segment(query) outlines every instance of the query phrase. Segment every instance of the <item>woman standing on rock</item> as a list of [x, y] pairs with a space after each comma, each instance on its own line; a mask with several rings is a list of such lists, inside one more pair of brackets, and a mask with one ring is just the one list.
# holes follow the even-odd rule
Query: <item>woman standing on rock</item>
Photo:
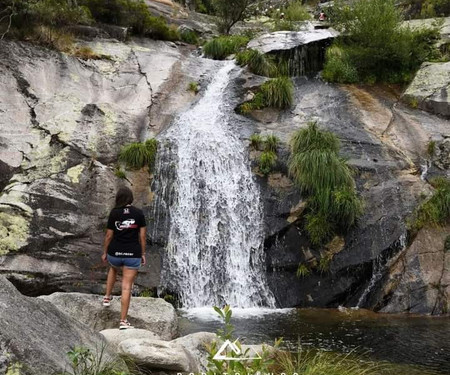
[[131, 205], [133, 201], [133, 195], [131, 190], [126, 187], [121, 187], [116, 196], [115, 207], [111, 210], [108, 221], [104, 242], [102, 260], [110, 264], [107, 280], [106, 294], [103, 300], [103, 306], [109, 307], [112, 299], [112, 292], [116, 279], [118, 269], [122, 269], [121, 310], [119, 329], [127, 329], [132, 327], [128, 321], [127, 316], [130, 303], [132, 288], [140, 266], [146, 264], [145, 252], [146, 248], [146, 222], [143, 212], [139, 209]]

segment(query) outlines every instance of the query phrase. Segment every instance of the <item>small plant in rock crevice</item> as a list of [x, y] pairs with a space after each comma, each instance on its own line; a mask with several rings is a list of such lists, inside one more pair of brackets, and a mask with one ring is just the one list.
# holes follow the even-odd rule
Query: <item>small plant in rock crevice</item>
[[188, 86], [188, 91], [190, 91], [194, 93], [195, 94], [196, 94], [200, 91], [199, 84], [196, 82], [190, 82]]
[[240, 109], [241, 113], [245, 114], [250, 112], [253, 110], [261, 109], [266, 107], [270, 107], [280, 109], [286, 109], [293, 105], [294, 86], [291, 79], [287, 77], [279, 77], [266, 81], [259, 89], [252, 100], [241, 104]]
[[119, 154], [119, 161], [124, 163], [128, 168], [133, 169], [140, 169], [148, 165], [150, 171], [152, 171], [154, 164], [156, 156], [157, 148], [157, 141], [154, 139], [149, 139], [143, 143], [133, 143], [123, 146]]
[[276, 165], [277, 161], [277, 156], [275, 152], [271, 151], [266, 151], [262, 152], [259, 158], [259, 169], [262, 174], [267, 175], [269, 174]]
[[255, 150], [260, 150], [262, 143], [263, 145], [264, 139], [260, 134], [253, 134], [250, 138], [250, 146]]
[[303, 263], [300, 263], [297, 269], [296, 274], [297, 277], [305, 277], [309, 275], [310, 275], [311, 271], [308, 266]]
[[443, 177], [438, 177], [431, 180], [430, 183], [435, 189], [432, 195], [415, 210], [408, 224], [409, 229], [415, 232], [426, 226], [433, 226], [437, 227], [445, 225], [450, 222], [450, 180]]

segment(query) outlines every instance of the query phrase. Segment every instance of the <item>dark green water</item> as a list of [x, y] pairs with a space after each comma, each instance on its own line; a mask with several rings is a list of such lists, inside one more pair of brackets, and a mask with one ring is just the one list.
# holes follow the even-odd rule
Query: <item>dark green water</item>
[[[244, 311], [234, 310], [233, 323], [235, 327], [235, 336], [245, 343], [272, 343], [275, 338], [283, 337], [285, 348], [296, 350], [298, 342], [304, 347], [340, 352], [356, 351], [363, 354], [365, 358], [397, 364], [395, 375], [413, 375], [450, 374], [450, 317], [435, 317], [377, 314], [363, 310], [351, 310], [341, 311], [329, 309], [293, 309], [270, 313], [255, 309]], [[210, 308], [186, 312], [180, 311], [180, 335], [201, 331], [215, 331], [222, 326]]]

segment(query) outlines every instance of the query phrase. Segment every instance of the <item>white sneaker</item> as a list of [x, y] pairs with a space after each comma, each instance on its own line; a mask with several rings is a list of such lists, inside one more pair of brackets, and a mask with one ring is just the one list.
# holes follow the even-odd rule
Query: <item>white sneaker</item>
[[111, 303], [111, 300], [114, 298], [111, 296], [104, 296], [103, 301], [103, 306], [105, 307], [109, 307]]
[[126, 320], [122, 320], [120, 321], [119, 330], [121, 330], [130, 329], [135, 328]]

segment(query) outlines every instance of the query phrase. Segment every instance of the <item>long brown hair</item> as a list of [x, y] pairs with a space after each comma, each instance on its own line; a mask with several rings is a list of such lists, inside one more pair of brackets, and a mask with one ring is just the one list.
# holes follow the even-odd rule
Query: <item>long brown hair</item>
[[123, 207], [132, 203], [134, 199], [132, 191], [127, 187], [121, 187], [118, 191], [116, 195], [115, 202], [115, 208], [119, 208]]

